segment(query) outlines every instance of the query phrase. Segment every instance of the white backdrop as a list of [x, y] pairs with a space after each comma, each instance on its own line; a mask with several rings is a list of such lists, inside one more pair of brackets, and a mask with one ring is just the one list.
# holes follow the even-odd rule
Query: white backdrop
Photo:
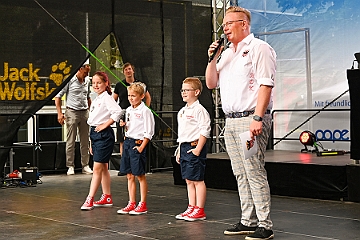
[[[349, 89], [346, 76], [346, 70], [352, 67], [355, 52], [360, 52], [360, 33], [359, 29], [360, 21], [360, 5], [357, 0], [338, 0], [328, 1], [324, 0], [294, 1], [266, 0], [261, 1], [239, 0], [237, 4], [252, 11], [252, 31], [255, 35], [260, 34], [260, 38], [270, 43], [277, 53], [277, 73], [274, 91], [274, 110], [290, 110], [287, 112], [279, 112], [274, 115], [274, 138], [281, 138], [301, 124], [316, 112], [305, 111], [295, 112], [291, 110], [320, 109]], [[332, 149], [350, 150], [350, 111], [337, 111], [319, 113], [306, 124], [288, 137], [297, 139], [303, 130], [309, 130], [316, 134], [319, 140], [325, 148]], [[260, 33], [270, 33], [309, 28], [310, 52], [310, 76], [307, 77], [306, 70], [307, 62], [305, 45], [305, 35], [304, 31], [266, 35]], [[288, 140], [275, 144], [275, 149], [288, 150], [300, 150], [303, 146], [296, 140], [292, 141]], [[326, 109], [349, 109], [350, 101], [348, 92]], [[286, 8], [277, 2], [286, 3]], [[292, 2], [301, 2], [296, 5]], [[359, 67], [356, 62], [355, 68]]]

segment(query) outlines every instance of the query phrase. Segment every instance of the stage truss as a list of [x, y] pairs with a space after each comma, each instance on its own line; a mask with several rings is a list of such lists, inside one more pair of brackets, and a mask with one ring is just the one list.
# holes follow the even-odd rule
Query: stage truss
[[[221, 101], [219, 88], [213, 89], [213, 99], [215, 107], [215, 117], [214, 122], [215, 126], [214, 131], [215, 131], [213, 140], [214, 152], [217, 153], [222, 152], [226, 152], [225, 144], [224, 139], [224, 131], [225, 121], [224, 117], [220, 117], [221, 107]], [[237, 6], [237, 0], [212, 0], [212, 11], [213, 37], [213, 41], [218, 40], [223, 32], [221, 26], [226, 9], [230, 6]]]

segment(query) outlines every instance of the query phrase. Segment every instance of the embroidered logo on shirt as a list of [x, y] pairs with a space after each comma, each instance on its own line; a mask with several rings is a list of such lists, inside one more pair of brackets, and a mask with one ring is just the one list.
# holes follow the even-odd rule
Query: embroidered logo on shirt
[[242, 57], [248, 56], [247, 55], [249, 52], [249, 50], [245, 50], [242, 54]]
[[254, 87], [255, 79], [254, 73], [250, 73], [249, 78], [250, 76], [249, 85], [249, 89], [250, 91], [254, 91]]
[[137, 113], [134, 114], [135, 118], [139, 118], [137, 119], [141, 118], [141, 114]]

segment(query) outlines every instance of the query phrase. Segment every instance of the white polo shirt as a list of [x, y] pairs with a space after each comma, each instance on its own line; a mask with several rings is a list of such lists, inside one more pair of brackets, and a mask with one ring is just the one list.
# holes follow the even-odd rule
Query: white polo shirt
[[151, 140], [154, 133], [155, 123], [153, 114], [150, 109], [146, 106], [144, 102], [141, 102], [141, 104], [135, 108], [131, 106], [126, 109], [126, 113], [125, 117], [126, 125], [125, 130], [126, 128], [125, 136], [130, 138], [144, 140], [142, 139], [147, 138]]
[[88, 125], [93, 126], [97, 126], [104, 123], [109, 120], [109, 118], [113, 119], [116, 122], [118, 122], [120, 118], [121, 111], [122, 111], [118, 104], [115, 101], [111, 95], [109, 95], [105, 90], [104, 92], [97, 96], [92, 102], [90, 108], [89, 117], [87, 121]]
[[178, 122], [178, 137], [177, 142], [181, 143], [184, 142], [191, 142], [199, 139], [200, 135], [205, 136], [203, 137], [210, 138], [211, 123], [209, 114], [206, 109], [202, 106], [198, 100], [190, 106], [186, 105], [179, 111], [177, 116]]
[[[233, 43], [223, 53], [217, 65], [217, 70], [219, 74], [219, 80], [218, 85], [220, 89], [222, 108], [225, 114], [233, 112], [241, 112], [255, 109], [257, 102], [258, 92], [260, 85], [274, 86], [274, 82], [276, 70], [276, 54], [272, 47], [267, 43], [259, 39], [255, 38], [252, 33], [237, 45], [237, 49], [236, 53]], [[268, 109], [272, 109], [272, 95], [271, 97]]]

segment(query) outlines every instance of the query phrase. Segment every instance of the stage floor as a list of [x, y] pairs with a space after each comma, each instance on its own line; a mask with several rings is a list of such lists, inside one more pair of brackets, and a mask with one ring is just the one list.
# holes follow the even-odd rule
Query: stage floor
[[[149, 187], [148, 192], [148, 213], [140, 216], [119, 215], [115, 212], [127, 204], [128, 198], [126, 177], [117, 177], [117, 171], [111, 170], [111, 177], [114, 206], [109, 208], [96, 208], [91, 211], [81, 211], [80, 208], [88, 193], [91, 176], [78, 173], [72, 177], [65, 174], [51, 175], [44, 175], [41, 179], [44, 184], [39, 184], [35, 187], [19, 188], [6, 188], [0, 189], [0, 239], [14, 240], [21, 239], [45, 239], [49, 240], [66, 239], [160, 239], [192, 240], [225, 239], [244, 239], [244, 236], [224, 236], [223, 231], [239, 220], [240, 213], [238, 192], [230, 190], [207, 189], [207, 199], [205, 209], [208, 220], [196, 222], [187, 222], [175, 219], [175, 215], [183, 211], [187, 205], [187, 194], [185, 186], [174, 185], [172, 172], [158, 172], [146, 175]], [[327, 201], [302, 198], [283, 197], [272, 195], [271, 217], [274, 225], [275, 240], [302, 240], [325, 239], [329, 240], [360, 239], [360, 204], [340, 201]], [[101, 195], [99, 190], [96, 199]]]

